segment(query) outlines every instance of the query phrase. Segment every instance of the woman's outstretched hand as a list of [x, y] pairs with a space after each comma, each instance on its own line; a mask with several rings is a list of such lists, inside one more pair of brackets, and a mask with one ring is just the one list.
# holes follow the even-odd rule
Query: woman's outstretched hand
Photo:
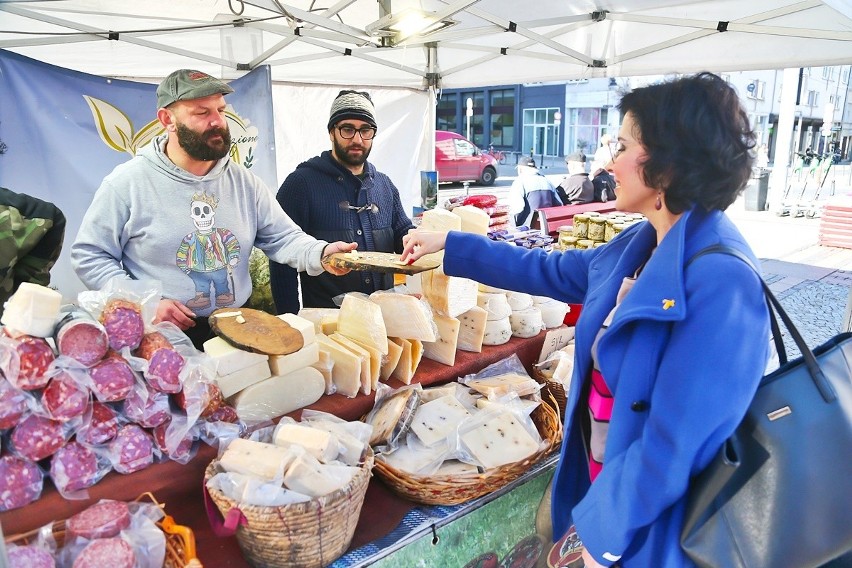
[[402, 238], [404, 247], [400, 260], [403, 262], [412, 263], [426, 254], [436, 252], [444, 249], [446, 243], [447, 233], [439, 231], [432, 231], [421, 229], [414, 229]]

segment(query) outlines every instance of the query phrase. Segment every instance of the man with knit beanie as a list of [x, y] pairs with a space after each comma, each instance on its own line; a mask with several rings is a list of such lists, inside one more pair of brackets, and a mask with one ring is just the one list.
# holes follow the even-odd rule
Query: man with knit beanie
[[[357, 242], [359, 251], [402, 252], [402, 237], [414, 226], [403, 209], [398, 191], [388, 176], [380, 172], [368, 160], [377, 128], [374, 105], [368, 93], [354, 90], [342, 90], [333, 100], [327, 125], [331, 149], [302, 163], [285, 179], [278, 192], [277, 199], [286, 213], [307, 233], [317, 238]], [[333, 298], [350, 291], [368, 293], [393, 287], [393, 275], [355, 270], [342, 277], [329, 277], [325, 274], [313, 275], [303, 272], [298, 273], [301, 286], [301, 305], [297, 282], [297, 270], [270, 260], [270, 277], [273, 297], [278, 311], [296, 313], [302, 307], [336, 307]]]

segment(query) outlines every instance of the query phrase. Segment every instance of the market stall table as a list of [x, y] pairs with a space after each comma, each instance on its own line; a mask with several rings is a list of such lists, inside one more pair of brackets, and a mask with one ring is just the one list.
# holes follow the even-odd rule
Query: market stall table
[[[190, 527], [195, 533], [198, 558], [205, 566], [214, 567], [247, 566], [235, 538], [218, 538], [212, 533], [204, 505], [202, 487], [205, 468], [217, 456], [216, 448], [202, 444], [196, 456], [186, 465], [171, 461], [155, 464], [134, 474], [124, 475], [112, 472], [89, 490], [89, 499], [65, 500], [50, 483], [46, 483], [41, 498], [22, 508], [0, 513], [0, 525], [6, 537], [26, 532], [59, 519], [65, 519], [103, 498], [131, 501], [144, 492], [152, 492], [177, 523]], [[479, 371], [491, 364], [516, 354], [529, 372], [540, 355], [547, 332], [543, 332], [530, 339], [513, 338], [501, 346], [484, 346], [482, 353], [457, 352], [455, 365], [451, 367], [423, 358], [413, 380], [425, 386], [442, 384]], [[375, 477], [370, 483], [361, 515], [350, 549], [358, 547], [390, 533], [415, 504], [395, 495]], [[360, 395], [352, 399], [336, 394], [324, 396], [308, 408], [331, 413], [347, 420], [358, 420], [372, 408], [375, 395]], [[392, 379], [390, 386], [398, 389], [402, 384]], [[298, 419], [301, 410], [290, 414]]]

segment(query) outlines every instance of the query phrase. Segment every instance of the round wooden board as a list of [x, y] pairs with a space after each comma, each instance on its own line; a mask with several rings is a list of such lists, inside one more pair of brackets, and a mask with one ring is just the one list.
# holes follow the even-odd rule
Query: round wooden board
[[[209, 316], [210, 328], [218, 335], [237, 348], [252, 352], [273, 355], [286, 355], [297, 351], [305, 345], [301, 332], [294, 328], [284, 321], [264, 311], [246, 308], [223, 308], [215, 311]], [[239, 324], [237, 314], [241, 315], [245, 322]]]
[[414, 274], [437, 268], [440, 263], [421, 258], [411, 264], [402, 264], [399, 260], [400, 255], [394, 253], [372, 252], [359, 252], [355, 255], [351, 252], [341, 253], [334, 253], [323, 258], [324, 261], [337, 268], [343, 268], [358, 271], [369, 271], [385, 273]]

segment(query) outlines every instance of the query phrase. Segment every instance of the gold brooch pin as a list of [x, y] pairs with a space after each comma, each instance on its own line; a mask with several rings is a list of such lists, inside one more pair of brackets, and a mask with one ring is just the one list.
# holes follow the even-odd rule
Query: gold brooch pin
[[664, 310], [667, 310], [675, 306], [675, 300], [673, 299], [663, 299], [662, 302], [662, 306]]

